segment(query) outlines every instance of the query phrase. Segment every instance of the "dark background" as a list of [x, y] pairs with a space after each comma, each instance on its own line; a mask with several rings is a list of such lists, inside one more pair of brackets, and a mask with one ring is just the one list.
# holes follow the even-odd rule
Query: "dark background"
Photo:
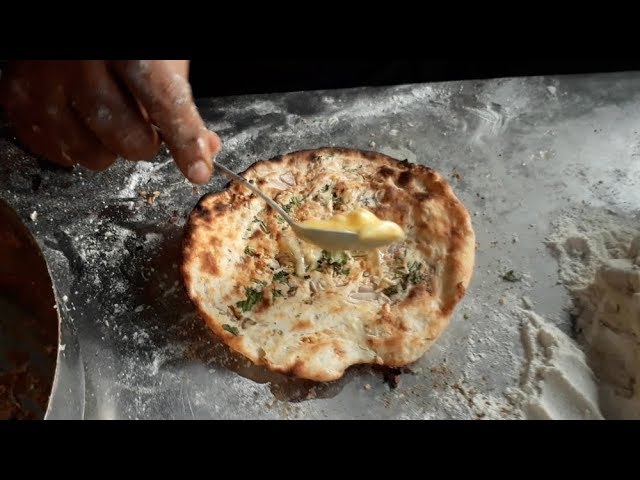
[[207, 97], [242, 94], [357, 87], [362, 86], [374, 86], [441, 81], [492, 78], [519, 76], [572, 74], [640, 70], [640, 58], [623, 60], [570, 60], [500, 61], [489, 61], [485, 59], [440, 61], [428, 60], [394, 60], [384, 61], [362, 60], [313, 60], [299, 61], [277, 60], [220, 60], [216, 62], [193, 60], [191, 64], [190, 76], [195, 97]]

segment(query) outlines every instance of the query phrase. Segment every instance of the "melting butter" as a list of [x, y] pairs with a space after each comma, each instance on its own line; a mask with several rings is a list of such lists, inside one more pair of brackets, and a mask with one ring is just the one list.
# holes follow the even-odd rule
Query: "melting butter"
[[[301, 222], [303, 226], [321, 230], [349, 232], [357, 234], [357, 242], [349, 246], [349, 250], [368, 250], [377, 248], [405, 239], [405, 233], [399, 225], [393, 222], [379, 219], [375, 214], [363, 208], [346, 213], [341, 213], [324, 220], [311, 219]], [[317, 244], [328, 250], [340, 250], [346, 248], [333, 248], [345, 246], [331, 243], [331, 236], [326, 236], [323, 240], [323, 244]]]

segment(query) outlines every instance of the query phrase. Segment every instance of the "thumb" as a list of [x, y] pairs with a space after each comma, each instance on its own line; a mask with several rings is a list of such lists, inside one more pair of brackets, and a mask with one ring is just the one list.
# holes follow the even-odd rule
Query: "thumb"
[[181, 169], [187, 178], [192, 182], [198, 184], [205, 184], [209, 179], [213, 169], [211, 158], [216, 156], [220, 152], [222, 144], [221, 140], [215, 132], [206, 129], [198, 140], [198, 149], [201, 153], [196, 157], [186, 166], [186, 173], [184, 168]]

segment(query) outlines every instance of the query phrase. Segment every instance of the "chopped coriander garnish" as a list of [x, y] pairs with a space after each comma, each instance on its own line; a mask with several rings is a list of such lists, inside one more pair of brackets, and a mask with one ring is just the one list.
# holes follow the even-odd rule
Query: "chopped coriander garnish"
[[267, 285], [267, 282], [263, 281], [258, 279], [252, 278], [251, 281], [260, 285], [265, 286]]
[[264, 221], [255, 217], [253, 221], [254, 223], [258, 223], [261, 230], [266, 233], [269, 234], [270, 232], [269, 228], [267, 226]]
[[273, 277], [274, 282], [282, 283], [286, 284], [288, 280], [289, 273], [283, 270], [283, 271], [276, 272]]
[[227, 324], [223, 324], [222, 326], [223, 330], [224, 330], [236, 336], [239, 336], [240, 334], [239, 330], [237, 327]]
[[322, 192], [327, 192], [329, 190], [330, 186], [331, 185], [327, 184], [323, 187]]
[[246, 300], [238, 301], [235, 305], [244, 312], [250, 311], [258, 302], [262, 300], [263, 296], [262, 292], [252, 288], [245, 287], [245, 292], [247, 296]]
[[349, 260], [349, 256], [346, 252], [342, 251], [336, 252], [329, 252], [323, 249], [322, 254], [323, 258], [324, 258], [330, 262], [328, 263], [344, 265]]
[[346, 252], [329, 252], [323, 249], [320, 260], [318, 262], [318, 269], [323, 270], [328, 269], [330, 266], [336, 274], [343, 274], [348, 275], [350, 269], [344, 267], [348, 261], [350, 257]]
[[260, 220], [259, 223], [260, 228], [267, 234], [271, 233], [270, 232], [269, 228], [268, 228], [264, 222], [265, 221]]
[[282, 297], [284, 297], [284, 295], [281, 290], [276, 289], [272, 289], [273, 298]]
[[258, 256], [258, 255], [255, 250], [254, 250], [248, 246], [247, 246], [244, 251], [245, 254], [251, 256], [255, 257]]
[[423, 264], [419, 262], [413, 262], [409, 264], [407, 269], [395, 269], [395, 277], [400, 280], [400, 285], [402, 290], [406, 290], [410, 284], [415, 285], [421, 282], [425, 279], [426, 275], [422, 270]]
[[418, 262], [412, 262], [409, 266], [409, 275], [408, 280], [414, 285], [419, 283], [424, 280], [425, 274], [421, 271], [423, 267], [422, 263]]
[[290, 213], [293, 208], [296, 207], [296, 208], [301, 206], [302, 204], [302, 198], [294, 196], [293, 196], [289, 202], [287, 204], [283, 205], [283, 209], [288, 213]]

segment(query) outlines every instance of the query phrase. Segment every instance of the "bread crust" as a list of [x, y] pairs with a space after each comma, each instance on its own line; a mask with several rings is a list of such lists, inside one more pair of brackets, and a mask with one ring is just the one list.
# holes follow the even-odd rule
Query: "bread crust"
[[[471, 281], [475, 254], [475, 237], [469, 214], [444, 178], [433, 169], [373, 152], [330, 147], [299, 151], [255, 163], [242, 174], [287, 207], [298, 220], [323, 217], [364, 206], [381, 218], [394, 221], [405, 229], [407, 240], [383, 249], [378, 257], [340, 257], [344, 265], [329, 264], [326, 255], [314, 263], [319, 253], [296, 237], [260, 199], [235, 181], [222, 191], [204, 195], [191, 213], [184, 232], [181, 270], [188, 295], [207, 324], [226, 344], [252, 361], [271, 370], [315, 381], [337, 380], [350, 365], [366, 363], [399, 367], [414, 362], [428, 350], [445, 328]], [[284, 245], [308, 251], [310, 269], [301, 277], [295, 275], [295, 257]], [[252, 295], [254, 302], [241, 303]]]

